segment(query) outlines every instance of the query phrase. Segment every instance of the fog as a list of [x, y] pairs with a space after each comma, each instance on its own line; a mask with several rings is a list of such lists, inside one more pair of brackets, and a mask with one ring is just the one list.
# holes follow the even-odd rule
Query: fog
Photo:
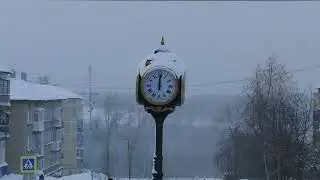
[[[181, 108], [177, 108], [176, 112], [170, 115], [165, 122], [164, 131], [164, 143], [163, 147], [164, 163], [163, 169], [166, 177], [211, 177], [219, 175], [215, 168], [213, 161], [213, 156], [216, 144], [224, 134], [222, 122], [218, 119], [222, 117], [223, 109], [227, 104], [237, 101], [237, 96], [222, 95], [212, 96], [205, 95], [201, 96], [200, 95], [189, 98], [185, 105]], [[133, 156], [132, 176], [137, 177], [151, 177], [152, 163], [154, 148], [154, 123], [152, 117], [148, 114], [146, 120], [139, 131], [138, 141]], [[101, 157], [105, 149], [105, 144], [92, 135], [96, 133], [101, 126], [94, 126], [91, 132], [88, 120], [88, 113], [86, 116], [87, 124], [85, 134], [85, 160], [88, 164], [88, 168], [98, 171], [103, 171], [101, 167], [106, 160]], [[116, 133], [112, 137], [110, 174], [117, 177], [128, 177], [128, 167], [127, 144]], [[104, 121], [102, 103], [98, 101], [104, 98], [102, 94], [96, 98], [96, 107], [93, 113], [92, 122]], [[122, 110], [126, 111], [130, 105], [134, 103], [134, 97], [126, 96], [119, 93], [116, 99], [118, 105]], [[130, 127], [123, 124], [120, 127], [121, 134], [127, 137], [134, 136], [136, 132], [136, 127]]]

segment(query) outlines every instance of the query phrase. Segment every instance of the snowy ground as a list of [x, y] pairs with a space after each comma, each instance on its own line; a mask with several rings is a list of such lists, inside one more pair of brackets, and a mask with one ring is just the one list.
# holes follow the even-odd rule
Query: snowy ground
[[[45, 180], [91, 180], [91, 174], [90, 172], [86, 172], [86, 173], [72, 175], [70, 176], [66, 176], [59, 178], [49, 177], [45, 177]], [[6, 176], [5, 176], [0, 179], [2, 180], [22, 180], [22, 175], [15, 174], [11, 174]], [[107, 180], [107, 177], [105, 175], [101, 174], [94, 174], [93, 180]]]
[[[45, 180], [91, 180], [91, 174], [90, 172], [86, 172], [86, 173], [72, 175], [70, 176], [65, 176], [60, 178], [46, 177], [45, 176]], [[22, 180], [22, 175], [12, 174], [0, 178], [2, 179], [0, 180]], [[222, 179], [210, 178], [171, 178], [167, 180], [171, 180], [210, 180], [220, 180]], [[107, 178], [105, 175], [101, 174], [94, 174], [93, 179], [94, 180], [107, 180]], [[128, 178], [114, 178], [114, 180], [128, 180]], [[147, 179], [142, 179], [130, 178], [133, 180], [149, 180]]]

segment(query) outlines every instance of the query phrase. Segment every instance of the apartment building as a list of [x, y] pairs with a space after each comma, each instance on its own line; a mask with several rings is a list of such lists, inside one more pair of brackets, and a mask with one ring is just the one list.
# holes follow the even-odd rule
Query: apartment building
[[6, 69], [1, 69], [0, 67], [0, 178], [8, 173], [8, 165], [5, 158], [6, 151], [6, 142], [9, 136], [9, 125], [10, 105], [10, 79], [11, 71]]
[[77, 94], [72, 93], [61, 88], [46, 84], [38, 84], [27, 81], [27, 73], [21, 73], [21, 79], [16, 78], [11, 80], [12, 81], [11, 86], [11, 102], [12, 114], [10, 118], [10, 126], [12, 129], [11, 139], [7, 142], [7, 151], [11, 151], [5, 155], [10, 166], [8, 168], [10, 173], [19, 173], [20, 169], [19, 160], [20, 156], [29, 155], [37, 156], [38, 160], [38, 170], [42, 171], [45, 175], [56, 176], [62, 176], [62, 163], [64, 155], [62, 150], [64, 138], [64, 111], [63, 102], [69, 98], [80, 98]]
[[83, 129], [84, 131], [83, 124], [83, 104], [81, 98], [70, 98], [63, 101], [63, 107], [64, 111], [63, 115], [64, 123], [64, 133], [63, 154], [64, 156], [62, 160], [63, 171], [63, 175], [69, 175], [81, 172], [84, 163], [83, 158], [84, 144]]

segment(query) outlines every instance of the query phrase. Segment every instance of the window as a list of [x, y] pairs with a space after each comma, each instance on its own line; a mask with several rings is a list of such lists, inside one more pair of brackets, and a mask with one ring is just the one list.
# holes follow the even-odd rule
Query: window
[[57, 131], [54, 129], [52, 130], [51, 141], [56, 141], [57, 139]]
[[9, 80], [0, 79], [0, 95], [9, 95]]
[[79, 147], [82, 147], [83, 145], [83, 138], [82, 134], [78, 133], [77, 136], [77, 143]]
[[34, 121], [38, 121], [39, 119], [39, 113], [36, 109], [33, 114], [33, 119]]
[[0, 111], [0, 125], [8, 125], [8, 124], [9, 120], [8, 122], [9, 117], [7, 113], [3, 111]]
[[45, 111], [45, 120], [49, 121], [50, 119], [51, 121], [50, 115], [50, 111], [51, 110], [47, 109]]
[[38, 168], [39, 170], [43, 170], [44, 166], [43, 168], [44, 163], [44, 159], [42, 158], [40, 159], [38, 159], [37, 163], [38, 161]]
[[83, 151], [81, 150], [77, 150], [77, 157], [83, 157]]
[[44, 156], [43, 159], [44, 159], [44, 163], [43, 164], [45, 168], [46, 166], [46, 168], [50, 166], [49, 158], [51, 157], [47, 156]]
[[5, 141], [1, 141], [0, 144], [0, 163], [5, 162]]
[[44, 137], [45, 141], [46, 145], [47, 143], [51, 142], [52, 138], [51, 133], [50, 131], [46, 131], [44, 134], [45, 138]]
[[30, 106], [28, 106], [28, 107], [25, 112], [26, 112], [26, 116], [27, 124], [30, 124], [31, 123], [30, 118]]

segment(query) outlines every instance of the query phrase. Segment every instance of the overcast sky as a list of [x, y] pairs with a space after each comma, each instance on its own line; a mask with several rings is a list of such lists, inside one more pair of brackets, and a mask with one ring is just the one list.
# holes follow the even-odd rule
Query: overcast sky
[[[185, 62], [188, 68], [188, 82], [194, 84], [239, 79], [249, 77], [258, 63], [263, 63], [268, 56], [274, 54], [280, 57], [281, 62], [286, 63], [289, 69], [293, 69], [320, 64], [320, 9], [320, 2], [254, 3], [242, 2], [233, 3], [203, 2], [199, 3], [187, 2], [91, 2], [79, 1], [75, 2], [48, 0], [0, 0], [0, 64], [8, 65], [14, 67], [19, 71], [26, 71], [32, 76], [39, 74], [49, 75], [52, 80], [69, 87], [86, 88], [88, 79], [88, 65], [92, 63], [93, 73], [93, 86], [99, 90], [109, 87], [134, 87], [137, 64], [155, 48], [160, 44], [161, 35], [164, 35], [169, 47]], [[319, 84], [320, 69], [312, 69], [294, 74], [302, 86], [315, 85]], [[240, 91], [241, 84], [230, 84], [221, 86], [190, 88], [189, 92], [231, 93]]]

